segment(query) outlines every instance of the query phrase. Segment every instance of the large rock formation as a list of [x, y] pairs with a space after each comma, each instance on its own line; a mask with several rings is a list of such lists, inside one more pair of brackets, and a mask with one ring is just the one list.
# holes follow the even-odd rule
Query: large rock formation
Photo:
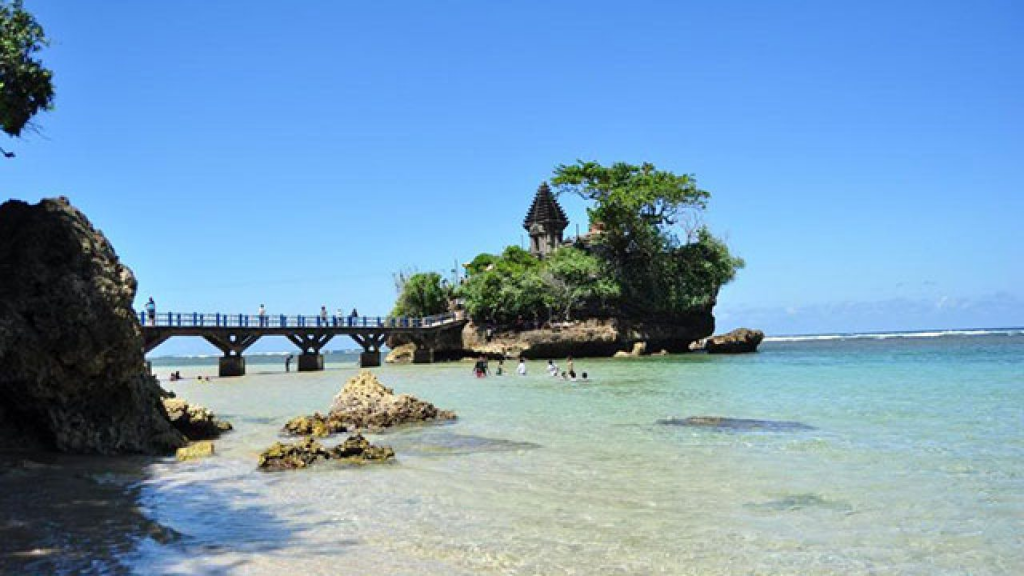
[[87, 453], [168, 453], [185, 444], [185, 438], [170, 425], [161, 403], [162, 389], [145, 368], [139, 324], [132, 309], [137, 284], [131, 271], [121, 263], [107, 239], [91, 225], [87, 218], [62, 198], [33, 205], [11, 200], [0, 206], [0, 419], [0, 449], [38, 448]]
[[741, 353], [756, 352], [758, 346], [764, 338], [764, 333], [759, 330], [753, 330], [745, 328], [739, 328], [728, 333], [710, 338], [706, 342], [704, 348], [709, 353]]
[[349, 380], [339, 394], [335, 396], [329, 415], [329, 419], [344, 423], [351, 428], [378, 429], [386, 428], [406, 423], [433, 420], [452, 420], [456, 418], [454, 412], [438, 409], [433, 405], [407, 394], [395, 395], [392, 389], [385, 387], [371, 372], [363, 371]]

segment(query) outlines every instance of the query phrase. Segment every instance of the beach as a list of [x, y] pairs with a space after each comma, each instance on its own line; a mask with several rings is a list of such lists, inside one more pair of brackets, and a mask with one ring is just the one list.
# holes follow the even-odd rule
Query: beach
[[[357, 370], [349, 355], [329, 355], [326, 372], [285, 374], [276, 357], [253, 358], [245, 377], [197, 382], [195, 374], [215, 374], [215, 359], [157, 359], [157, 375], [179, 369], [187, 379], [162, 385], [232, 421], [236, 430], [217, 440], [215, 457], [181, 464], [169, 459], [26, 457], [0, 477], [3, 489], [6, 531], [3, 571], [133, 573], [321, 573], [334, 570], [380, 574], [674, 574], [799, 573], [1004, 574], [1024, 571], [1020, 537], [1024, 530], [1024, 331], [766, 340], [758, 354], [728, 357], [695, 354], [635, 359], [576, 361], [594, 380], [573, 383], [547, 377], [540, 361], [528, 363], [529, 375], [473, 378], [470, 363], [386, 367], [374, 371], [385, 384], [459, 413], [456, 423], [412, 426], [368, 438], [395, 448], [396, 462], [363, 466], [322, 465], [303, 471], [267, 473], [256, 470], [257, 453], [278, 439], [279, 429], [289, 417], [329, 408], [332, 397]], [[681, 426], [692, 415], [735, 418], [718, 426]]]

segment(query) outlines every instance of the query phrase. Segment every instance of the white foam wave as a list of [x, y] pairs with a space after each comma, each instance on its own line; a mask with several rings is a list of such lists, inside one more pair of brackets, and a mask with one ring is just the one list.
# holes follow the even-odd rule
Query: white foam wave
[[1024, 335], [1024, 329], [1020, 328], [1010, 329], [985, 329], [963, 330], [950, 330], [907, 332], [888, 332], [866, 333], [806, 335], [781, 336], [771, 336], [764, 338], [765, 342], [791, 342], [866, 339], [881, 340], [899, 338], [922, 338], [1001, 335], [1015, 336]]

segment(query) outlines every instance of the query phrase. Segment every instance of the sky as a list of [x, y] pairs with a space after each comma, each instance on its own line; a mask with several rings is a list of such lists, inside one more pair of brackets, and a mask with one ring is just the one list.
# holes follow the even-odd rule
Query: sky
[[[394, 272], [412, 270], [450, 273], [457, 264], [523, 241], [522, 221], [538, 185], [560, 164], [583, 160], [651, 162], [661, 169], [691, 174], [713, 195], [704, 220], [748, 264], [720, 294], [716, 311], [719, 331], [747, 325], [775, 334], [1024, 326], [1024, 3], [1010, 1], [542, 2], [80, 2], [25, 0], [53, 42], [40, 56], [55, 73], [56, 109], [36, 117], [37, 130], [16, 141], [0, 135], [0, 145], [18, 156], [0, 163], [1, 199], [67, 196], [106, 234], [139, 281], [138, 306], [152, 295], [162, 311], [254, 312], [262, 302], [270, 313], [313, 313], [322, 306], [386, 315], [395, 298]], [[583, 200], [562, 196], [572, 224], [587, 227]], [[173, 352], [196, 344], [171, 341], [162, 347]]]

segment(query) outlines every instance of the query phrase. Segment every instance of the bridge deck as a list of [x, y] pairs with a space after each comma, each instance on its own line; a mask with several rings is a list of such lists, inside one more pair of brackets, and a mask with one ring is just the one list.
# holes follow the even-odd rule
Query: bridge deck
[[[363, 366], [375, 366], [380, 364], [380, 349], [389, 336], [400, 334], [415, 336], [420, 342], [428, 342], [442, 330], [465, 324], [466, 320], [459, 314], [451, 313], [419, 318], [403, 317], [335, 316], [317, 314], [308, 316], [226, 314], [220, 313], [182, 313], [168, 312], [151, 315], [141, 311], [139, 318], [142, 328], [144, 352], [149, 352], [170, 338], [176, 336], [200, 336], [223, 352], [220, 375], [241, 375], [245, 372], [243, 352], [263, 336], [283, 335], [300, 349], [301, 355], [298, 365], [300, 371], [322, 369], [323, 361], [320, 351], [336, 335], [348, 335], [364, 349], [360, 361]], [[430, 345], [426, 344], [422, 361], [432, 361]]]

